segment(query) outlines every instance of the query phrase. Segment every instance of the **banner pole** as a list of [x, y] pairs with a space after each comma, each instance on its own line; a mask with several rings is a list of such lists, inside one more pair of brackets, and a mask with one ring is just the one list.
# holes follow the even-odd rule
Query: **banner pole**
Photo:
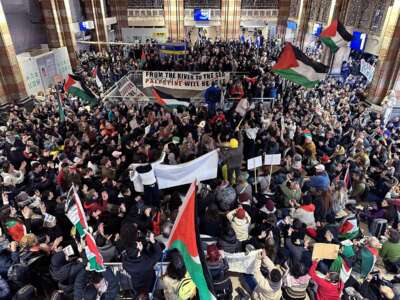
[[271, 163], [270, 167], [269, 178], [268, 185], [268, 189], [266, 190], [270, 191], [270, 186], [272, 178], [272, 167], [273, 167]]
[[255, 165], [256, 161], [254, 156], [253, 161], [253, 163], [255, 168], [254, 169], [254, 181], [255, 191], [257, 194], [257, 169]]

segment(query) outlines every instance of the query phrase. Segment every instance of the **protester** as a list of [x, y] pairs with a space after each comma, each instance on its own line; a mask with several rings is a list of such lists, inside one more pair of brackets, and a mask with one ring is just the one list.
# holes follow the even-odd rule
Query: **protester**
[[[328, 78], [308, 90], [283, 79], [271, 70], [282, 47], [276, 40], [263, 40], [257, 32], [256, 43], [249, 41], [212, 42], [204, 39], [192, 46], [184, 57], [161, 54], [157, 43], [128, 47], [113, 46], [100, 52], [86, 51], [79, 54], [79, 66], [75, 72], [98, 97], [95, 105], [87, 107], [83, 100], [67, 94], [60, 84], [48, 93], [43, 101], [34, 101], [32, 108], [12, 106], [0, 131], [2, 201], [0, 211], [1, 232], [0, 243], [0, 296], [9, 297], [25, 292], [46, 300], [56, 290], [73, 299], [116, 299], [119, 293], [128, 291], [135, 297], [143, 297], [154, 292], [159, 299], [194, 299], [199, 292], [181, 249], [163, 251], [187, 191], [187, 184], [165, 188], [159, 183], [159, 165], [179, 168], [216, 149], [215, 170], [216, 178], [202, 181], [196, 193], [196, 229], [205, 252], [192, 260], [200, 260], [208, 282], [221, 299], [232, 299], [235, 288], [230, 276], [239, 276], [244, 292], [256, 299], [304, 299], [315, 295], [317, 299], [339, 299], [351, 296], [346, 288], [352, 283], [355, 292], [363, 293], [370, 282], [374, 283], [371, 293], [389, 300], [393, 291], [384, 278], [370, 279], [377, 270], [399, 273], [399, 153], [400, 122], [397, 117], [385, 125], [380, 114], [366, 105], [366, 80], [354, 70], [360, 58], [355, 55], [346, 63], [351, 72], [344, 78]], [[128, 99], [116, 103], [103, 98], [103, 92], [129, 72], [138, 70], [161, 71], [229, 72], [229, 80], [214, 81], [205, 89], [204, 104], [196, 101], [173, 108], [153, 103], [137, 103]], [[338, 258], [312, 261], [313, 245], [320, 242], [342, 248]], [[247, 171], [247, 160], [266, 155], [281, 154], [280, 164]], [[235, 111], [239, 101], [245, 98], [250, 103], [243, 115]], [[316, 58], [321, 58], [321, 50], [318, 44], [306, 51]], [[103, 87], [98, 86], [90, 72], [96, 67]], [[155, 273], [160, 264], [169, 263], [163, 276]], [[267, 96], [275, 98], [271, 104], [256, 98]], [[343, 249], [345, 244], [356, 251], [351, 255]], [[57, 100], [62, 97], [63, 118]], [[119, 267], [112, 272], [110, 265]], [[197, 174], [194, 166], [190, 173]]]

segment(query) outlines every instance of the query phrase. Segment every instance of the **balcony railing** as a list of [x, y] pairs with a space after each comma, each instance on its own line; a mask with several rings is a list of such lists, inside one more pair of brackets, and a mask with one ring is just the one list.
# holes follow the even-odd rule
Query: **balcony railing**
[[128, 0], [128, 8], [163, 8], [163, 0]]

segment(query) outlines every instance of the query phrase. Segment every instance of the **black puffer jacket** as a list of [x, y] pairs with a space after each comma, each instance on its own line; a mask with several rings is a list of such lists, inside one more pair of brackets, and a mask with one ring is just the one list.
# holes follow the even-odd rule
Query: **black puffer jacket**
[[63, 252], [58, 252], [53, 255], [51, 259], [51, 263], [49, 268], [52, 279], [58, 283], [58, 287], [63, 290], [66, 295], [73, 295], [74, 282], [77, 275], [80, 271], [84, 269], [84, 265], [78, 261], [74, 261], [70, 262], [66, 261], [65, 256]]

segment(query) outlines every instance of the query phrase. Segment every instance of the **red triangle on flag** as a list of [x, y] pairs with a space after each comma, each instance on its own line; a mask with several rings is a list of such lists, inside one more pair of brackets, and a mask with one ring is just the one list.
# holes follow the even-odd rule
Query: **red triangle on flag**
[[287, 43], [284, 48], [278, 59], [277, 63], [271, 68], [274, 70], [284, 69], [283, 70], [292, 68], [300, 66], [299, 65], [297, 61], [295, 53], [291, 44], [292, 43]]
[[338, 21], [336, 20], [334, 20], [328, 27], [321, 32], [320, 37], [334, 37], [336, 35], [337, 31]]

